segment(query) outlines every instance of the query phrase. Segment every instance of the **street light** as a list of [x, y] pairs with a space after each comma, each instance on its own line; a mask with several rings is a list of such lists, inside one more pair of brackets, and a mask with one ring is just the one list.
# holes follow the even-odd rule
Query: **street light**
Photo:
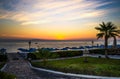
[[83, 54], [84, 58], [85, 56], [84, 62], [88, 62], [87, 55], [88, 57], [89, 51], [86, 47], [84, 47]]
[[28, 42], [29, 46], [29, 49], [30, 51], [31, 41]]

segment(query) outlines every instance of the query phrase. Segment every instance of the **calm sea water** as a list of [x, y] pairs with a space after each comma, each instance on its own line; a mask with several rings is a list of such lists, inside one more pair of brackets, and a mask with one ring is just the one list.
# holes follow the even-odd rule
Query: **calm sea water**
[[[32, 41], [31, 46], [32, 48], [36, 48], [40, 47], [41, 49], [41, 47], [50, 48], [58, 48], [61, 49], [59, 48], [70, 47], [78, 47], [88, 45], [92, 45], [92, 42], [90, 41]], [[24, 48], [28, 49], [29, 48], [28, 43], [28, 41], [18, 41], [16, 42], [0, 42], [0, 48], [6, 48], [8, 53], [13, 52], [18, 52], [18, 50], [16, 49], [20, 48]], [[98, 45], [104, 44], [104, 42], [102, 41], [94, 41], [94, 45], [100, 44]]]

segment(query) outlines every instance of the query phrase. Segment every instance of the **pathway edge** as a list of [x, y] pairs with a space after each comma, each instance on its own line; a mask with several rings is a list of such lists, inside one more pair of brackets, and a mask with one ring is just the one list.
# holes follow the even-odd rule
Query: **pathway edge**
[[7, 62], [0, 70], [1, 71], [2, 71], [6, 68], [7, 64]]

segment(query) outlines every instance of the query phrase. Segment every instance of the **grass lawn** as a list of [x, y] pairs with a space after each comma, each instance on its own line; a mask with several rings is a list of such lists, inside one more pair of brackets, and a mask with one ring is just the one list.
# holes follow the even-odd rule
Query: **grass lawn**
[[[17, 77], [14, 75], [3, 72], [0, 71], [0, 79], [15, 79]], [[0, 69], [4, 66], [6, 62], [0, 62]]]
[[120, 60], [118, 59], [110, 59], [100, 58], [96, 58], [88, 57], [88, 63], [84, 63], [83, 60], [84, 62], [84, 57], [80, 57], [82, 58], [74, 58], [62, 60], [59, 60], [47, 61], [47, 63], [44, 67], [43, 62], [32, 62], [31, 64], [34, 66], [43, 68], [50, 69], [58, 71], [73, 73], [80, 74], [85, 74], [94, 75], [107, 76], [111, 76], [120, 77]]

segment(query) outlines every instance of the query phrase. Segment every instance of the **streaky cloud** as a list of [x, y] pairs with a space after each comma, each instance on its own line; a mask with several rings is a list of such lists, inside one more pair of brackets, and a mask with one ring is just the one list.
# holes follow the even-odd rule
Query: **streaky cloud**
[[72, 20], [84, 20], [92, 18], [100, 17], [106, 15], [110, 13], [109, 9], [100, 8], [98, 7], [109, 5], [113, 3], [111, 1], [102, 3], [104, 2], [96, 0], [93, 1], [91, 0], [33, 0], [22, 0], [18, 2], [17, 3], [16, 1], [17, 5], [12, 5], [15, 3], [7, 3], [12, 6], [13, 10], [10, 11], [3, 8], [0, 8], [0, 14], [1, 12], [0, 19], [7, 19], [14, 20], [22, 23], [20, 24], [22, 25], [35, 24], [52, 23], [57, 22], [61, 22], [65, 21], [68, 22]]

